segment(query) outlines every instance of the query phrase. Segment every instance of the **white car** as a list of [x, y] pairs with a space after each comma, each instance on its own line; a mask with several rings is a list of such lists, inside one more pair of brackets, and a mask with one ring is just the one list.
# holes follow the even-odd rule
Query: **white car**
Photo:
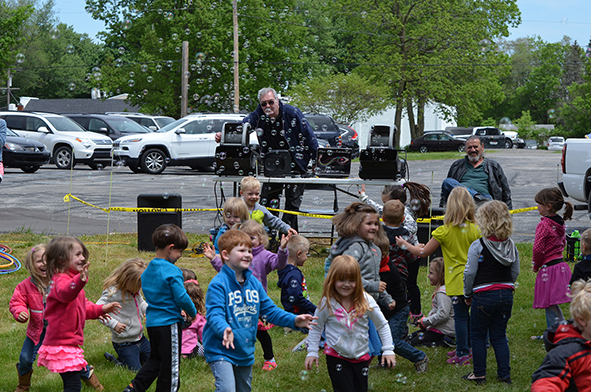
[[110, 112], [105, 113], [111, 115], [123, 116], [129, 118], [152, 131], [156, 131], [169, 124], [175, 121], [175, 119], [171, 117], [165, 116], [157, 116], [145, 115], [141, 113], [128, 113], [122, 112], [118, 113]]
[[195, 114], [189, 115], [166, 126], [153, 133], [121, 137], [113, 142], [114, 147], [113, 152], [114, 159], [123, 161], [135, 173], [143, 172], [151, 174], [161, 174], [167, 166], [188, 166], [192, 168], [210, 171], [215, 160], [215, 152], [217, 145], [215, 141], [215, 133], [221, 132], [224, 122], [241, 122], [245, 115], [241, 114]]
[[56, 114], [36, 112], [8, 111], [0, 111], [0, 115], [7, 123], [7, 127], [16, 132], [19, 136], [43, 143], [51, 154], [51, 159], [59, 169], [68, 169], [79, 163], [86, 164], [95, 169], [102, 165], [109, 165], [111, 161], [112, 140], [104, 135], [84, 130], [81, 126], [69, 118]]
[[553, 136], [548, 139], [548, 150], [562, 150], [563, 147], [565, 143], [565, 141], [564, 137], [557, 136]]

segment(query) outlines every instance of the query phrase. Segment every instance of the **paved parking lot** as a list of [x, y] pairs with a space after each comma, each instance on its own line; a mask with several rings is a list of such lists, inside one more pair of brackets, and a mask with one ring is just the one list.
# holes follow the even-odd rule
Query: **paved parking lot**
[[[18, 230], [30, 230], [36, 233], [81, 235], [111, 232], [137, 232], [137, 214], [129, 212], [113, 212], [109, 214], [75, 201], [66, 204], [62, 198], [69, 193], [97, 206], [137, 207], [137, 196], [141, 194], [181, 194], [183, 208], [216, 208], [214, 185], [220, 179], [210, 173], [203, 173], [184, 168], [170, 167], [162, 175], [133, 174], [127, 167], [115, 167], [97, 171], [82, 165], [76, 166], [73, 172], [58, 170], [52, 165], [47, 165], [34, 174], [26, 174], [17, 169], [6, 169], [5, 179], [0, 185], [0, 233]], [[560, 175], [560, 153], [540, 150], [494, 150], [488, 155], [503, 166], [512, 190], [513, 208], [535, 207], [534, 196], [537, 191], [545, 187], [555, 186]], [[410, 180], [428, 185], [432, 189], [434, 205], [439, 205], [440, 186], [453, 160], [409, 161]], [[183, 212], [182, 228], [188, 232], [205, 233], [214, 225], [215, 212]], [[532, 241], [539, 218], [537, 211], [515, 214], [515, 241]], [[307, 189], [304, 198], [304, 206], [316, 209], [328, 209], [332, 207], [333, 192]], [[325, 220], [314, 218], [300, 218], [300, 231], [310, 233], [330, 230], [330, 224]], [[575, 211], [575, 219], [568, 222], [568, 233], [573, 229], [583, 230], [591, 225], [586, 211]], [[338, 201], [341, 210], [355, 198], [339, 192]], [[371, 185], [366, 191], [373, 199], [380, 200], [381, 187]], [[225, 182], [222, 190], [227, 197], [232, 195], [232, 183]], [[346, 190], [357, 195], [357, 186], [350, 186]], [[358, 171], [358, 164], [354, 164], [351, 170], [356, 178]], [[215, 191], [219, 200], [221, 190], [218, 183]]]

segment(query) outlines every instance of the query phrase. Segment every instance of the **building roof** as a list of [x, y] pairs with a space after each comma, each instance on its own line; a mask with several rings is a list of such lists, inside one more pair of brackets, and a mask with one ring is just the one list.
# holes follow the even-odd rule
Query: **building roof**
[[139, 112], [139, 107], [133, 106], [120, 99], [108, 99], [103, 101], [98, 99], [33, 99], [28, 102], [25, 108], [28, 111], [37, 111], [57, 113], [78, 113], [101, 114], [108, 112]]

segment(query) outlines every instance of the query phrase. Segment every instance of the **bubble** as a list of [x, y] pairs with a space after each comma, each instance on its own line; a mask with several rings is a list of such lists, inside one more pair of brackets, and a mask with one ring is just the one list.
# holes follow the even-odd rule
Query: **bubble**
[[335, 57], [331, 57], [333, 58], [331, 59], [333, 63], [335, 63], [339, 60]]
[[367, 12], [366, 11], [363, 11], [361, 12], [361, 16], [364, 20], [367, 16]]
[[547, 282], [549, 278], [549, 277], [548, 273], [544, 271], [541, 276], [541, 279], [545, 282]]
[[421, 207], [421, 201], [417, 199], [412, 199], [410, 202], [410, 206], [413, 211], [418, 211]]
[[123, 30], [129, 30], [132, 26], [133, 23], [132, 22], [130, 19], [125, 19], [122, 26]]
[[120, 46], [118, 49], [118, 51], [121, 55], [122, 54], [125, 52], [125, 48], [124, 46]]
[[361, 372], [363, 376], [366, 376], [367, 377], [369, 373], [369, 369], [366, 367], [364, 368], [362, 368]]
[[290, 301], [288, 302], [294, 302], [295, 300], [294, 296], [289, 296], [288, 300]]
[[157, 72], [161, 72], [162, 68], [162, 65], [158, 64], [155, 68]]
[[335, 368], [337, 372], [338, 370], [339, 372], [342, 371], [342, 366], [341, 364], [337, 364]]
[[449, 273], [447, 274], [453, 274], [453, 267], [449, 267], [447, 272]]
[[169, 21], [172, 21], [174, 18], [174, 13], [170, 12], [167, 12], [165, 15], [165, 19]]
[[25, 60], [25, 55], [21, 53], [18, 53], [15, 58], [16, 58], [16, 62], [20, 64], [24, 62]]
[[516, 290], [519, 286], [519, 282], [515, 282], [514, 285], [514, 286]]
[[453, 305], [457, 305], [459, 302], [459, 298], [457, 296], [453, 296], [452, 299], [452, 303]]
[[121, 59], [116, 59], [115, 62], [116, 67], [121, 67], [123, 63], [123, 60]]
[[174, 39], [174, 41], [178, 40], [178, 35], [177, 33], [173, 33], [171, 37], [173, 41]]
[[153, 81], [153, 77], [152, 76], [148, 76], [147, 78], [147, 82], [150, 83]]
[[173, 62], [172, 60], [168, 60], [166, 63], [167, 67], [171, 68], [173, 66]]
[[198, 52], [195, 56], [197, 61], [200, 62], [204, 61], [205, 59], [205, 54], [202, 52]]
[[547, 112], [548, 118], [551, 119], [555, 117], [555, 109], [549, 109]]
[[191, 30], [188, 28], [185, 29], [185, 34], [188, 35], [191, 33]]
[[129, 87], [131, 87], [135, 86], [135, 80], [133, 79], [129, 79], [127, 83]]
[[56, 27], [53, 27], [50, 31], [50, 37], [53, 39], [57, 39], [59, 38], [61, 34], [60, 30]]
[[202, 37], [202, 33], [201, 32], [197, 32], [196, 35], [197, 38], [201, 38]]
[[399, 373], [395, 375], [396, 382], [402, 382], [402, 381], [404, 377], [405, 376], [401, 373]]
[[507, 125], [512, 123], [512, 120], [508, 117], [502, 117], [500, 121], [500, 125]]
[[129, 77], [132, 78], [135, 76], [135, 72], [131, 71], [129, 73]]
[[74, 91], [76, 88], [76, 84], [74, 83], [70, 83], [68, 87], [70, 91]]
[[143, 95], [147, 95], [148, 94], [148, 90], [146, 89], [145, 89], [142, 91]]
[[77, 288], [76, 287], [76, 283], [75, 282], [71, 282], [70, 284], [70, 288], [73, 289]]
[[274, 11], [270, 11], [269, 15], [271, 19], [272, 18], [275, 18], [276, 14], [276, 12]]
[[96, 165], [97, 169], [98, 170], [102, 170], [104, 169], [104, 165], [99, 163], [99, 164]]
[[489, 52], [492, 48], [492, 44], [490, 40], [486, 39], [483, 39], [479, 42], [480, 50], [483, 53]]
[[563, 24], [567, 24], [568, 23], [568, 19], [567, 17], [563, 17], [561, 20], [562, 25]]
[[309, 377], [309, 372], [305, 370], [304, 370], [300, 372], [300, 377], [302, 381], [307, 381]]

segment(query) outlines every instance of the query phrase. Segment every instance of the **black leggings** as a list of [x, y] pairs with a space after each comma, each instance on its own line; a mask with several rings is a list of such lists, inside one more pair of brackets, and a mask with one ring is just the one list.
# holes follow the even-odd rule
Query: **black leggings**
[[76, 371], [72, 372], [59, 373], [63, 381], [64, 388], [64, 392], [81, 392], [81, 379], [80, 375], [81, 375], [80, 371]]
[[270, 360], [274, 358], [273, 347], [271, 338], [267, 330], [257, 330], [257, 334], [256, 336], [259, 341], [261, 344], [263, 351], [263, 355], [265, 360]]
[[326, 355], [326, 359], [329, 376], [330, 376], [334, 392], [368, 392], [368, 383], [369, 361], [354, 363], [346, 360], [342, 358]]
[[418, 315], [422, 313], [421, 306], [421, 295], [420, 290], [417, 284], [417, 280], [420, 264], [420, 259], [415, 261], [408, 264], [408, 276], [406, 284], [408, 296], [410, 303], [410, 312], [414, 315]]

